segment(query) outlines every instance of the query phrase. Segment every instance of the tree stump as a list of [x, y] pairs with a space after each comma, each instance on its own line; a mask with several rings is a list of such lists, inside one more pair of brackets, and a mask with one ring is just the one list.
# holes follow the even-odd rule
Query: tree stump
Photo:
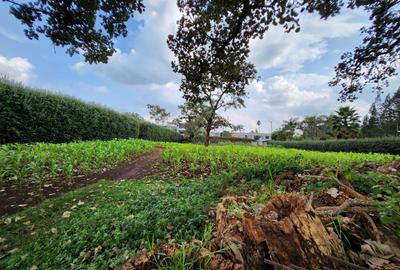
[[322, 269], [324, 256], [332, 256], [343, 257], [344, 251], [340, 241], [334, 232], [328, 232], [323, 225], [321, 221], [315, 214], [306, 197], [299, 193], [286, 193], [272, 199], [259, 213], [253, 216], [245, 212], [243, 219], [244, 223], [243, 229], [248, 236], [254, 242], [256, 246], [266, 245], [270, 260], [286, 265], [292, 264], [310, 269]]

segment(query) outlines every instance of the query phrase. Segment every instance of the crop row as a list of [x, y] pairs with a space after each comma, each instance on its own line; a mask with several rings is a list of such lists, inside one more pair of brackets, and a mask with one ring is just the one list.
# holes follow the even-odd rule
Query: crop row
[[12, 179], [19, 184], [25, 184], [33, 182], [39, 184], [43, 183], [50, 178], [58, 177], [62, 176], [70, 179], [77, 174], [83, 174], [95, 172], [107, 168], [111, 168], [122, 162], [132, 155], [141, 153], [154, 147], [156, 143], [148, 141], [133, 139], [117, 139], [109, 141], [91, 141], [56, 144], [46, 143], [24, 144], [10, 144], [0, 146], [0, 184], [7, 179]]
[[71, 179], [78, 174], [87, 174], [114, 167], [133, 155], [150, 149], [157, 145], [163, 145], [165, 149], [163, 156], [166, 164], [172, 172], [185, 168], [195, 174], [200, 171], [207, 171], [214, 174], [224, 171], [238, 172], [249, 178], [265, 176], [274, 177], [280, 172], [289, 170], [300, 171], [317, 166], [330, 168], [337, 167], [345, 169], [357, 164], [368, 162], [379, 164], [387, 163], [397, 157], [389, 154], [373, 154], [320, 152], [291, 149], [255, 147], [249, 146], [230, 145], [205, 147], [200, 145], [154, 142], [135, 139], [117, 139], [109, 141], [91, 141], [56, 144], [46, 143], [24, 144], [10, 144], [0, 146], [0, 184], [6, 180], [11, 179], [19, 184], [35, 183], [42, 184], [50, 179], [56, 179], [60, 177]]
[[367, 153], [387, 153], [395, 155], [400, 155], [400, 137], [382, 137], [380, 138], [365, 138], [342, 140], [310, 140], [288, 141], [271, 141], [269, 144], [273, 146], [279, 146], [287, 148], [293, 148], [306, 150], [325, 151], [333, 151]]
[[357, 164], [362, 164], [366, 162], [372, 162], [378, 164], [386, 163], [396, 158], [396, 156], [384, 154], [341, 153], [309, 151], [293, 149], [276, 148], [268, 147], [269, 148], [238, 145], [211, 146], [207, 148], [201, 145], [181, 144], [176, 144], [170, 143], [164, 153], [164, 158], [168, 165], [175, 170], [179, 170], [184, 163], [188, 169], [194, 173], [203, 170], [208, 170], [212, 173], [218, 173], [223, 170], [237, 172], [244, 174], [250, 177], [258, 177], [266, 174], [272, 177], [283, 171], [290, 170], [299, 171], [312, 168], [316, 166], [330, 168], [337, 168], [346, 169]]

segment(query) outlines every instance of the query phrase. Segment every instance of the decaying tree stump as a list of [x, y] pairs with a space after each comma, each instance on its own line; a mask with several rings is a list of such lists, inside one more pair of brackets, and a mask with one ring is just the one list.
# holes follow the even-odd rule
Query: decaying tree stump
[[242, 217], [229, 213], [222, 202], [218, 205], [216, 211], [216, 224], [217, 236], [216, 240], [219, 247], [227, 251], [237, 269], [265, 269], [264, 259], [269, 259], [285, 265], [294, 264], [309, 269], [322, 269], [324, 256], [331, 256], [343, 257], [344, 251], [340, 241], [335, 233], [327, 231], [319, 218], [314, 212], [306, 197], [299, 193], [286, 193], [272, 199], [263, 209], [254, 215], [244, 211]]
[[311, 269], [321, 269], [323, 264], [323, 258], [326, 256], [335, 256], [342, 257], [344, 253], [343, 248], [336, 234], [332, 232], [330, 233], [326, 230], [321, 221], [315, 214], [306, 197], [299, 193], [286, 193], [272, 199], [261, 212], [254, 217], [247, 214], [244, 217], [244, 228], [247, 235], [258, 245], [265, 242], [271, 260], [287, 265], [292, 264]]

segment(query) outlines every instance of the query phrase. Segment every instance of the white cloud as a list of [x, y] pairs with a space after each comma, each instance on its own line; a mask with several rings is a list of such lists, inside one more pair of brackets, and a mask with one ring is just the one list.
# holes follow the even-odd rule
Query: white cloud
[[20, 35], [16, 34], [13, 32], [11, 32], [3, 27], [0, 26], [0, 35], [5, 37], [11, 40], [18, 42], [24, 42], [24, 37]]
[[0, 76], [4, 76], [9, 79], [24, 83], [28, 82], [32, 77], [33, 76], [33, 72], [34, 66], [30, 63], [28, 59], [19, 57], [9, 58], [9, 59], [5, 57], [0, 55]]
[[171, 81], [164, 84], [153, 84], [150, 86], [150, 90], [153, 91], [154, 95], [155, 96], [163, 103], [168, 105], [171, 106], [171, 105], [176, 106], [180, 104], [184, 103], [184, 99], [182, 98], [182, 94], [179, 90], [179, 85], [175, 82]]
[[101, 93], [105, 93], [107, 92], [107, 88], [104, 86], [103, 86], [99, 85], [101, 86], [96, 86], [93, 88], [95, 92]]
[[[313, 15], [302, 16], [301, 21], [302, 29], [300, 33], [285, 34], [281, 28], [271, 28], [264, 36], [264, 40], [255, 40], [251, 42], [251, 61], [255, 63], [258, 69], [273, 69], [283, 74], [266, 78], [261, 81], [255, 81], [248, 87], [249, 97], [246, 101], [247, 107], [239, 110], [230, 110], [222, 113], [236, 124], [244, 124], [247, 130], [257, 128], [257, 120], [262, 121], [262, 131], [269, 131], [272, 120], [274, 129], [278, 128], [283, 121], [291, 117], [298, 117], [314, 114], [329, 114], [339, 107], [337, 90], [328, 87], [327, 83], [331, 78], [333, 74], [300, 73], [300, 69], [305, 65], [324, 56], [330, 48], [330, 40], [348, 37], [357, 33], [362, 24], [356, 22], [352, 14], [345, 14], [323, 21]], [[141, 107], [148, 103], [158, 104], [170, 111], [173, 115], [177, 113], [177, 105], [183, 103], [182, 95], [179, 91], [178, 76], [172, 72], [170, 65], [173, 56], [166, 43], [167, 36], [176, 31], [176, 23], [180, 15], [176, 5], [168, 0], [149, 0], [146, 4], [146, 12], [136, 18], [144, 22], [133, 35], [134, 39], [132, 44], [127, 51], [119, 49], [106, 65], [102, 64], [92, 65], [82, 62], [73, 65], [73, 69], [80, 73], [94, 73], [118, 83], [126, 85], [134, 92]], [[357, 101], [351, 105], [364, 112], [369, 105], [367, 101]], [[145, 108], [141, 112], [145, 116]]]
[[238, 110], [229, 110], [223, 114], [236, 124], [243, 124], [248, 131], [257, 128], [257, 119], [262, 122], [261, 129], [265, 132], [270, 131], [270, 121], [272, 121], [274, 130], [280, 127], [283, 121], [293, 117], [301, 118], [307, 115], [323, 114], [328, 115], [334, 112], [339, 106], [348, 105], [355, 107], [362, 117], [369, 110], [370, 102], [365, 99], [356, 100], [355, 102], [342, 104], [337, 101], [338, 94], [337, 89], [330, 88], [327, 83], [332, 76], [312, 73], [291, 73], [283, 75], [270, 77], [261, 81], [255, 81], [248, 87], [249, 97], [246, 101], [246, 108]]
[[171, 70], [170, 63], [172, 59], [172, 53], [167, 46], [166, 40], [168, 35], [174, 33], [176, 28], [176, 22], [179, 18], [179, 12], [176, 5], [167, 0], [161, 1], [146, 1], [146, 12], [136, 18], [144, 23], [134, 35], [134, 43], [132, 49], [128, 52], [124, 52], [119, 49], [109, 60], [108, 64], [96, 64], [92, 65], [82, 62], [74, 64], [72, 68], [80, 73], [93, 72], [116, 82], [128, 85], [161, 84], [165, 84], [177, 77]]
[[327, 52], [327, 43], [329, 39], [334, 39], [347, 37], [357, 32], [364, 24], [354, 22], [350, 15], [340, 15], [329, 19], [325, 21], [321, 20], [317, 15], [305, 15], [300, 18], [301, 30], [299, 33], [284, 33], [282, 27], [274, 27], [268, 30], [262, 39], [256, 39], [251, 42], [251, 52], [250, 57], [251, 61], [255, 63], [258, 68], [265, 69], [276, 68], [288, 71], [298, 71], [306, 62], [313, 61], [318, 59]]

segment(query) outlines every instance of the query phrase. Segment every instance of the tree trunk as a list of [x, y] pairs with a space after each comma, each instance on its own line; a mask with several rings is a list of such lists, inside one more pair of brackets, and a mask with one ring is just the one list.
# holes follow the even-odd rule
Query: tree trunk
[[206, 130], [205, 139], [204, 145], [207, 147], [209, 146], [210, 137], [210, 133], [212, 126], [213, 114], [207, 122]]
[[209, 146], [210, 134], [211, 128], [207, 127], [206, 129], [205, 140], [204, 144], [207, 148]]

